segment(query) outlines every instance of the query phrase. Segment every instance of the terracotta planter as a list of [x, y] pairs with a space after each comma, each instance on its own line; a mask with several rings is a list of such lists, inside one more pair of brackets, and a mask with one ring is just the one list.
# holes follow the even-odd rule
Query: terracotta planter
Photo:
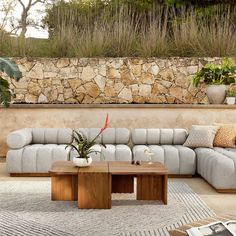
[[209, 85], [207, 89], [207, 92], [206, 93], [210, 104], [223, 104], [225, 100], [226, 94], [226, 87], [227, 89], [226, 85]]
[[92, 158], [90, 156], [88, 159], [84, 158], [80, 158], [74, 157], [73, 160], [73, 162], [76, 166], [81, 167], [85, 167], [90, 166], [92, 162]]

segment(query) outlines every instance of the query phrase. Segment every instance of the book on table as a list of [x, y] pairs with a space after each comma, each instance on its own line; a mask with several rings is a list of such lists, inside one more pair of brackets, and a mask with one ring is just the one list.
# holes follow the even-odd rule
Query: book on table
[[194, 227], [190, 229], [187, 230], [188, 235], [191, 236], [236, 236], [236, 221], [229, 221], [225, 222], [219, 221], [215, 221], [215, 222], [205, 225], [198, 227]]

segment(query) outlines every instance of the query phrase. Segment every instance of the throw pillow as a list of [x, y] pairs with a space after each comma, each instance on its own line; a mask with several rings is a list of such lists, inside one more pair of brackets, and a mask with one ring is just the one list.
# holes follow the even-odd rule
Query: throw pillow
[[220, 127], [220, 128], [216, 134], [214, 141], [214, 146], [219, 147], [225, 147], [232, 148], [236, 148], [236, 143], [235, 145], [236, 139], [236, 126], [227, 126], [229, 125], [225, 126]]
[[193, 148], [202, 147], [213, 148], [213, 143], [215, 136], [216, 133], [219, 127], [217, 126], [207, 126], [197, 125], [193, 125], [188, 137], [184, 144], [184, 146]]

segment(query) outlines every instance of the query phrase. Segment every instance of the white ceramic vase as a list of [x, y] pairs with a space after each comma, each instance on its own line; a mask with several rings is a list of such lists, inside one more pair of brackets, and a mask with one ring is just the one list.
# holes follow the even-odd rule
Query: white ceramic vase
[[226, 103], [229, 105], [234, 105], [235, 103], [235, 99], [236, 101], [235, 97], [226, 97]]
[[92, 162], [92, 158], [90, 156], [88, 159], [84, 158], [80, 158], [74, 157], [73, 160], [73, 162], [76, 166], [81, 167], [85, 167], [90, 166]]
[[210, 104], [223, 104], [225, 100], [226, 94], [226, 87], [227, 89], [226, 85], [209, 85], [207, 89], [207, 92], [206, 93]]

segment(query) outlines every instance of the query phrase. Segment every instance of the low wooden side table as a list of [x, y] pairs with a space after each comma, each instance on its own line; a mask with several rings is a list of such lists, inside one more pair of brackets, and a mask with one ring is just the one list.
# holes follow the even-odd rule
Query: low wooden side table
[[170, 235], [173, 236], [188, 236], [187, 232], [185, 231], [187, 230], [194, 227], [198, 227], [212, 223], [216, 221], [223, 221], [223, 222], [231, 220], [236, 220], [236, 215], [226, 214], [222, 215], [220, 215], [204, 219], [199, 221], [193, 222], [193, 223], [182, 226], [174, 230], [169, 231]]

